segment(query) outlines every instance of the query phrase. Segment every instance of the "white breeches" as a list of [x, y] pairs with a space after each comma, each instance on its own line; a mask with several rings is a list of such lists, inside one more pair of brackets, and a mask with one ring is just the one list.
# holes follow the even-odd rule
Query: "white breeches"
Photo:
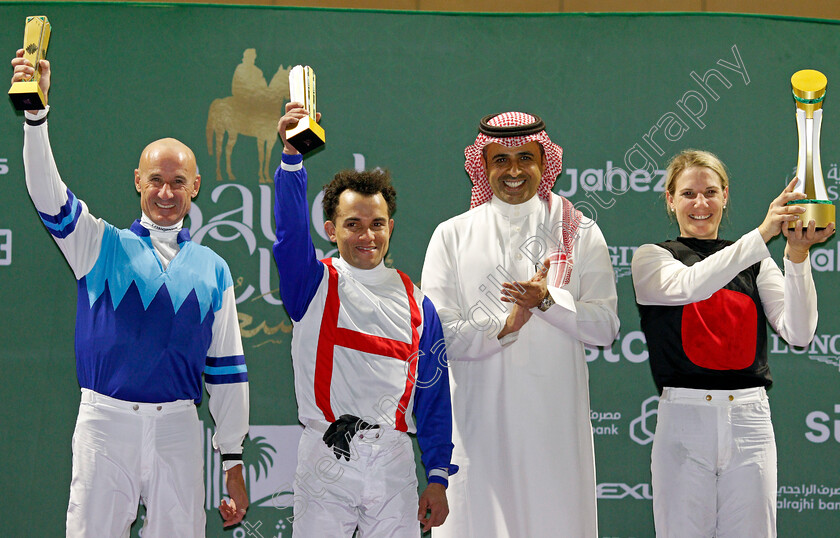
[[357, 432], [351, 443], [350, 460], [335, 458], [332, 448], [327, 447], [322, 438], [325, 425], [306, 426], [300, 441], [294, 491], [294, 510], [293, 533], [295, 538], [351, 537], [358, 525], [358, 538], [420, 538], [417, 483], [412, 442], [407, 434], [386, 428]]
[[654, 518], [657, 538], [704, 538], [764, 538], [776, 536], [777, 455], [769, 405], [764, 387], [730, 391], [665, 388], [660, 400], [651, 461]]
[[129, 526], [136, 518], [139, 501], [142, 497], [146, 510], [143, 538], [172, 537], [203, 537], [205, 533], [203, 458], [201, 447], [201, 426], [193, 401], [187, 400], [157, 404], [129, 402], [108, 397], [82, 388], [82, 398], [72, 444], [73, 454], [72, 478], [67, 518], [67, 537], [114, 538], [129, 537]]

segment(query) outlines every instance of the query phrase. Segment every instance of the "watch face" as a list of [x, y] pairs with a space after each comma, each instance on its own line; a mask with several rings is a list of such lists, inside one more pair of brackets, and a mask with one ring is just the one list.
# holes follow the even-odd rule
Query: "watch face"
[[543, 298], [543, 299], [539, 305], [538, 308], [542, 311], [547, 311], [550, 306], [554, 304], [554, 300], [550, 294]]

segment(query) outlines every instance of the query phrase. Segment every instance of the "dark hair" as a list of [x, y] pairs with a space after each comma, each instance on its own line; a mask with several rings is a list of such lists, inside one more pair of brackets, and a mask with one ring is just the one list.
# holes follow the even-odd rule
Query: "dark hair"
[[324, 195], [322, 205], [327, 220], [334, 222], [341, 192], [348, 189], [363, 195], [372, 196], [381, 193], [387, 205], [389, 219], [396, 211], [396, 192], [391, 183], [390, 173], [386, 170], [377, 169], [359, 172], [352, 170], [344, 170], [337, 173], [332, 181], [323, 187]]

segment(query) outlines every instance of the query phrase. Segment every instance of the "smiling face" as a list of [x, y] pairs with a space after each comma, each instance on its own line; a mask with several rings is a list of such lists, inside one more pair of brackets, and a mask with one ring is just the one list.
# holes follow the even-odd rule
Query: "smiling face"
[[542, 149], [538, 142], [534, 141], [521, 146], [513, 147], [507, 147], [497, 143], [490, 143], [485, 148], [485, 158], [486, 174], [494, 195], [506, 203], [515, 205], [523, 203], [531, 199], [537, 192], [544, 167]]
[[196, 162], [192, 151], [182, 143], [174, 139], [163, 139], [152, 143], [143, 150], [138, 167], [135, 171], [135, 186], [141, 197], [141, 209], [158, 226], [171, 226], [181, 221], [190, 210], [191, 201], [198, 193], [200, 186], [200, 177], [196, 172]]
[[718, 174], [709, 168], [702, 166], [691, 166], [683, 171], [675, 180], [673, 192], [666, 191], [666, 199], [669, 209], [675, 214], [680, 230], [680, 236], [701, 239], [716, 239], [725, 206], [728, 199], [728, 186], [723, 188], [721, 179]]
[[382, 194], [365, 195], [346, 188], [339, 196], [334, 219], [325, 222], [325, 230], [331, 241], [336, 242], [342, 259], [352, 266], [361, 269], [372, 269], [379, 265], [388, 251], [390, 237], [394, 227], [394, 220], [389, 218], [388, 206]]

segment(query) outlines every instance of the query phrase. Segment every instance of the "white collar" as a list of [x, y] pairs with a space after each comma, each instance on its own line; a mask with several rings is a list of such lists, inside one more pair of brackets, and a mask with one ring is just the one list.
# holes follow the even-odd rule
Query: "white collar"
[[166, 235], [173, 234], [177, 236], [178, 232], [182, 229], [183, 219], [177, 223], [171, 226], [161, 226], [155, 223], [143, 212], [140, 221], [141, 225], [152, 233]]
[[510, 204], [493, 195], [489, 203], [494, 210], [500, 214], [509, 218], [517, 218], [526, 216], [535, 212], [541, 207], [542, 201], [536, 193], [531, 199], [519, 204]]
[[341, 272], [347, 274], [356, 280], [367, 285], [382, 283], [390, 275], [393, 270], [387, 267], [384, 262], [384, 258], [377, 266], [371, 269], [361, 269], [351, 265], [341, 258], [336, 258], [333, 262], [334, 267]]

